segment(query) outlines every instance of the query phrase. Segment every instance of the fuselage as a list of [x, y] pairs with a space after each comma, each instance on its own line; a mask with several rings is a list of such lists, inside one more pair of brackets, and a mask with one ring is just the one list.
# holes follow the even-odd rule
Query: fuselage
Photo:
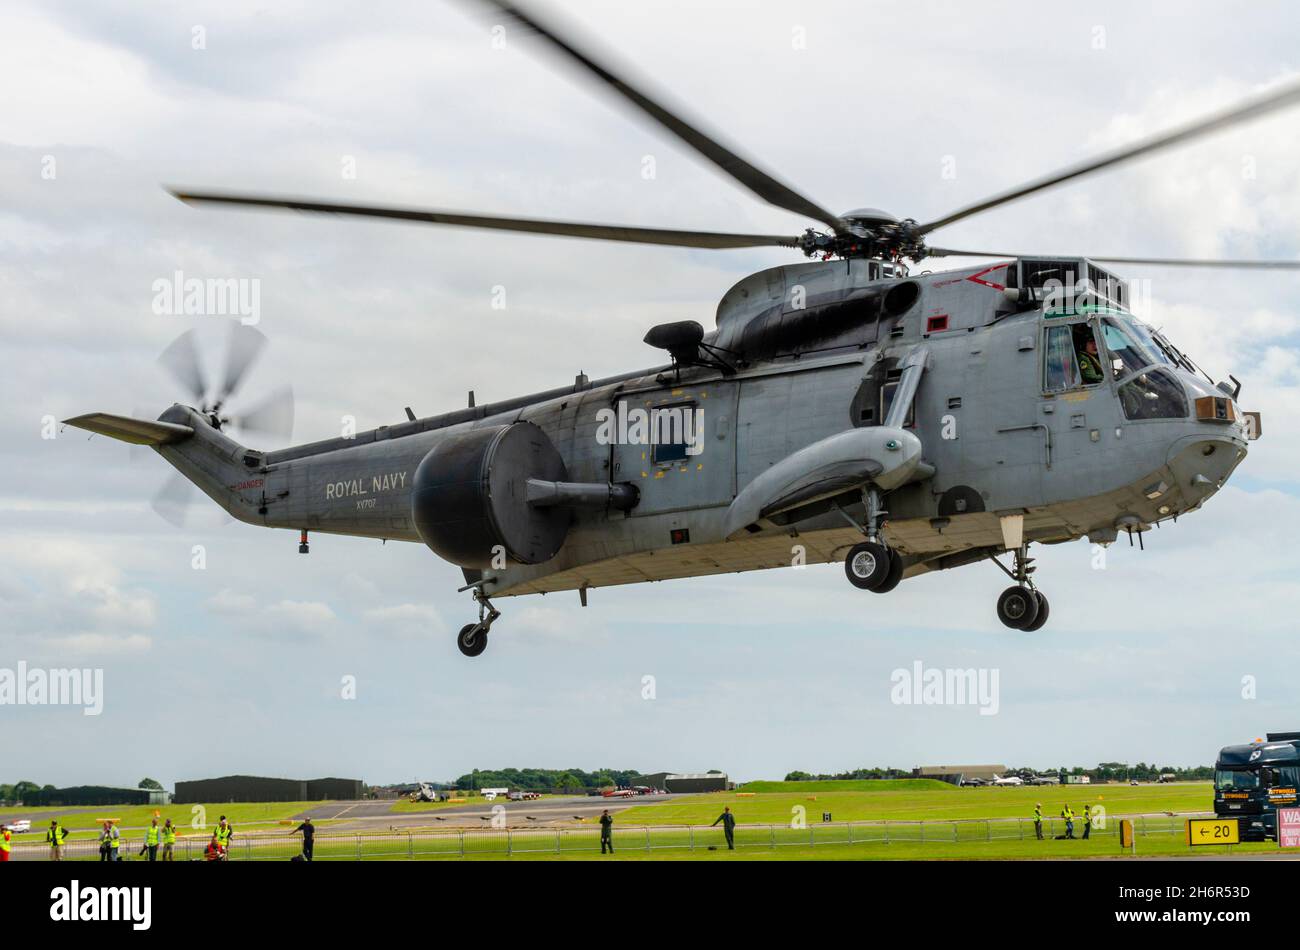
[[[746, 278], [724, 296], [710, 342], [725, 356], [723, 366], [666, 366], [593, 383], [580, 378], [572, 387], [278, 451], [253, 452], [204, 425], [198, 412], [175, 405], [161, 419], [194, 426], [201, 441], [159, 447], [159, 451], [239, 520], [270, 527], [418, 542], [424, 540], [412, 514], [412, 493], [419, 464], [442, 442], [468, 430], [517, 422], [534, 423], [559, 453], [568, 483], [635, 485], [638, 500], [631, 509], [575, 508], [560, 550], [540, 563], [499, 562], [467, 572], [494, 596], [560, 590], [836, 560], [862, 536], [850, 522], [862, 513], [858, 498], [786, 522], [763, 520], [740, 537], [728, 531], [728, 510], [748, 484], [798, 451], [850, 429], [883, 425], [908, 354], [924, 349], [925, 370], [903, 427], [919, 439], [928, 475], [888, 493], [885, 535], [913, 573], [963, 564], [1003, 548], [1003, 517], [1022, 514], [1025, 540], [1052, 543], [1088, 536], [1101, 543], [1197, 508], [1220, 487], [1247, 451], [1247, 423], [1233, 401], [1162, 340], [1152, 340], [1119, 302], [1094, 293], [1060, 303], [1006, 292], [1024, 284], [1022, 261], [904, 278], [875, 261], [838, 261], [775, 268]], [[667, 419], [670, 437], [637, 429], [638, 420], [660, 428]], [[1081, 340], [1092, 338], [1096, 367]]]

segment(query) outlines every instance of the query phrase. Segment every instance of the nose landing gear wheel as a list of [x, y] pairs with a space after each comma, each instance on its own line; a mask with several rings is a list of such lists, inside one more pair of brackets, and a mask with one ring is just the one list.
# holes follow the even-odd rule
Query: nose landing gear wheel
[[1033, 593], [1038, 602], [1038, 612], [1036, 618], [1029, 624], [1022, 628], [1027, 632], [1032, 632], [1041, 629], [1047, 621], [1049, 614], [1049, 604], [1047, 598], [1040, 591], [1036, 590]]
[[1027, 587], [1016, 585], [1003, 591], [997, 602], [997, 615], [1003, 624], [1014, 629], [1026, 630], [1036, 622], [1040, 608], [1040, 603], [1036, 592]]
[[475, 657], [483, 653], [487, 646], [488, 636], [486, 629], [480, 629], [481, 624], [472, 623], [464, 626], [460, 631], [457, 637], [457, 646], [462, 654], [469, 657]]
[[890, 553], [883, 545], [873, 542], [863, 542], [851, 547], [845, 559], [845, 570], [847, 578], [856, 588], [867, 590], [876, 590], [887, 580], [891, 567]]

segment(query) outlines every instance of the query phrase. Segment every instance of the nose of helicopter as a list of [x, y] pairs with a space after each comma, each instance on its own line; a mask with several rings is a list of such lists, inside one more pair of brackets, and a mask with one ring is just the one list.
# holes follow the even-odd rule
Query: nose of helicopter
[[[1205, 500], [1222, 488], [1234, 470], [1246, 457], [1248, 444], [1244, 427], [1238, 423], [1211, 423], [1193, 419], [1188, 422], [1189, 433], [1176, 440], [1170, 447], [1167, 460], [1168, 468], [1176, 480], [1178, 492], [1187, 503], [1187, 509], [1199, 508]], [[1156, 486], [1149, 497], [1158, 489], [1162, 492], [1171, 486]]]

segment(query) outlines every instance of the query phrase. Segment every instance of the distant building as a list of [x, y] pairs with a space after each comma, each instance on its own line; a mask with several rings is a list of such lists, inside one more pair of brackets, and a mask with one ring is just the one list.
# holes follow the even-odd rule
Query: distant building
[[990, 781], [996, 776], [1004, 776], [1008, 771], [1006, 765], [993, 764], [989, 765], [942, 765], [918, 767], [913, 769], [912, 776], [918, 778], [930, 778], [958, 785], [973, 778]]
[[172, 802], [172, 795], [164, 790], [100, 786], [77, 786], [68, 788], [33, 791], [24, 796], [23, 804], [29, 807], [42, 806], [119, 805], [166, 805]]
[[664, 792], [693, 793], [724, 791], [730, 787], [727, 774], [720, 771], [712, 770], [704, 773], [674, 773], [662, 772], [641, 776], [640, 783]]
[[208, 779], [177, 782], [174, 800], [176, 804], [340, 800], [357, 800], [364, 797], [365, 787], [361, 780], [333, 778], [302, 780], [237, 775]]

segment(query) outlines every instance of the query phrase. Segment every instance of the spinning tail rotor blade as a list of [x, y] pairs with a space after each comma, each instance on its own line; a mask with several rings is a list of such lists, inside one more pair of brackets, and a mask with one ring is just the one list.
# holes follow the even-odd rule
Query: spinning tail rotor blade
[[153, 497], [151, 504], [154, 511], [175, 527], [181, 528], [185, 527], [190, 512], [198, 500], [198, 489], [178, 472], [174, 472]]
[[294, 401], [292, 387], [286, 385], [276, 390], [256, 405], [245, 411], [230, 417], [230, 422], [241, 430], [253, 432], [286, 442], [291, 438], [294, 420]]
[[202, 371], [195, 340], [195, 330], [189, 330], [177, 337], [159, 356], [158, 363], [170, 373], [186, 390], [195, 399], [196, 405], [203, 405], [208, 387]]
[[215, 399], [215, 404], [220, 406], [237, 390], [248, 370], [260, 354], [267, 341], [263, 334], [250, 326], [236, 324], [232, 325], [222, 386]]

